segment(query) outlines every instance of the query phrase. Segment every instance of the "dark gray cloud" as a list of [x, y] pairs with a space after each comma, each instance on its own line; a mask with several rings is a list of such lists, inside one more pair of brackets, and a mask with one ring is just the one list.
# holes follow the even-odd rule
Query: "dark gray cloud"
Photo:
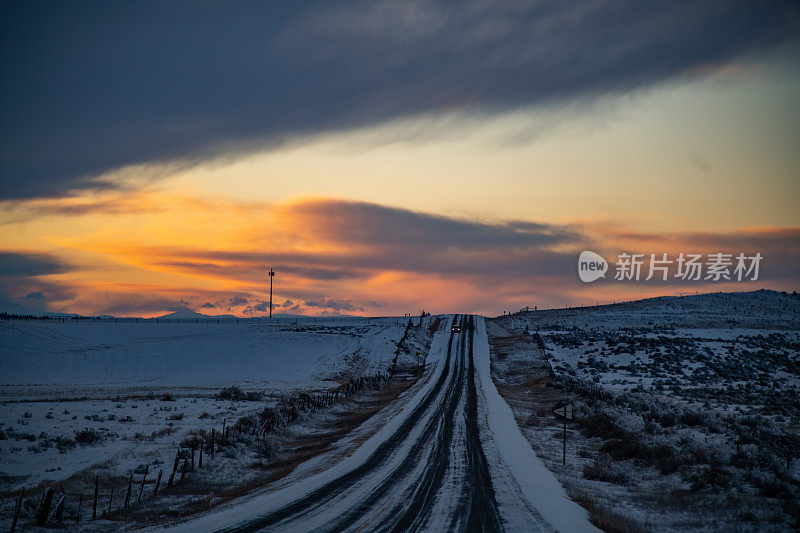
[[[265, 301], [258, 301], [256, 304], [255, 300], [252, 305], [249, 305], [241, 312], [245, 315], [253, 315], [257, 313], [269, 313], [269, 303]], [[281, 307], [280, 304], [273, 304], [273, 308]]]
[[307, 279], [326, 281], [349, 279], [357, 279], [363, 275], [356, 270], [350, 269], [320, 268], [306, 267], [298, 265], [279, 265], [278, 267], [283, 272]]
[[[612, 280], [616, 269], [616, 253], [635, 253], [644, 254], [641, 270], [643, 279], [649, 273], [650, 255], [654, 253], [659, 260], [662, 253], [668, 253], [668, 260], [675, 261], [680, 253], [689, 254], [702, 254], [702, 262], [708, 261], [708, 255], [718, 253], [730, 254], [733, 265], [730, 270], [736, 266], [738, 254], [743, 254], [747, 257], [751, 257], [758, 253], [762, 256], [758, 279], [765, 282], [800, 281], [800, 228], [765, 228], [727, 233], [701, 232], [688, 232], [665, 234], [637, 233], [622, 233], [618, 235], [630, 239], [631, 243], [605, 256], [610, 263], [609, 272], [605, 280], [599, 280], [598, 284]], [[654, 285], [685, 285], [679, 278], [670, 277], [667, 281], [663, 281], [657, 274], [650, 283]], [[644, 282], [628, 281], [613, 281], [630, 285]], [[670, 272], [674, 273], [677, 266], [672, 263]]]
[[247, 298], [241, 295], [236, 295], [232, 297], [231, 297], [229, 301], [229, 306], [240, 306], [247, 305], [249, 302]]
[[29, 300], [33, 300], [42, 301], [46, 300], [46, 297], [42, 291], [37, 291], [35, 292], [31, 292], [27, 294], [24, 298], [24, 299]]
[[[573, 247], [592, 244], [590, 238], [576, 229], [566, 226], [514, 221], [480, 222], [434, 215], [362, 202], [326, 200], [294, 204], [285, 212], [296, 225], [303, 228], [315, 243], [324, 242], [346, 251], [331, 253], [302, 252], [216, 251], [166, 248], [159, 251], [153, 261], [154, 265], [177, 267], [187, 272], [209, 274], [251, 282], [263, 280], [263, 264], [273, 265], [279, 277], [287, 274], [312, 281], [333, 281], [341, 279], [366, 279], [378, 271], [393, 270], [427, 273], [509, 276], [556, 275], [574, 269], [574, 253], [553, 250], [560, 246]], [[157, 251], [151, 247], [146, 254]]]
[[213, 309], [218, 307], [218, 306], [210, 302], [207, 302], [199, 306], [200, 309]]
[[335, 311], [364, 311], [364, 309], [353, 304], [350, 300], [344, 299], [338, 299], [325, 297], [317, 300], [309, 300], [304, 302], [305, 306], [314, 308], [327, 309]]
[[[252, 305], [249, 305], [241, 312], [245, 315], [254, 315], [258, 313], [269, 313], [269, 302], [261, 300], [251, 300]], [[288, 311], [297, 312], [301, 310], [300, 305], [295, 303], [288, 299], [287, 299], [282, 303], [273, 303], [273, 310], [282, 309], [283, 314]]]
[[320, 200], [293, 204], [286, 209], [298, 224], [313, 228], [312, 238], [316, 241], [333, 241], [339, 243], [350, 243], [380, 248], [412, 247], [415, 253], [430, 251], [440, 252], [452, 248], [470, 249], [474, 250], [496, 247], [539, 247], [580, 241], [581, 235], [565, 226], [519, 221], [489, 222], [473, 221], [389, 207], [373, 203], [332, 200]]
[[152, 313], [156, 311], [166, 312], [191, 311], [191, 307], [185, 300], [156, 295], [142, 294], [130, 294], [96, 293], [92, 302], [95, 310], [92, 314], [103, 314], [119, 316], [133, 316]]
[[41, 253], [12, 252], [8, 251], [0, 251], [0, 277], [28, 277], [62, 273], [74, 269], [69, 263], [53, 255]]
[[37, 291], [33, 292], [29, 292], [25, 297], [19, 299], [22, 305], [35, 311], [45, 311], [48, 303], [46, 295], [41, 291]]
[[459, 111], [484, 113], [627, 91], [677, 76], [706, 71], [754, 50], [780, 44], [797, 35], [797, 6], [793, 1], [620, 2], [589, 0], [578, 2], [384, 2], [208, 2], [4, 2], [0, 30], [0, 57], [3, 73], [0, 89], [0, 180], [3, 198], [56, 196], [75, 189], [116, 187], [120, 184], [97, 178], [106, 171], [126, 165], [162, 162], [185, 165], [214, 156], [282, 143], [298, 136], [365, 125], [414, 114]]
[[[209, 260], [231, 266], [221, 267], [219, 273], [247, 281], [262, 280], [263, 264], [275, 265], [277, 280], [290, 273], [304, 279], [303, 274], [320, 270], [355, 273], [364, 279], [384, 271], [398, 271], [471, 280], [471, 283], [499, 286], [505, 283], [529, 283], [539, 286], [545, 282], [577, 283], [577, 254], [580, 249], [594, 249], [609, 254], [621, 252], [655, 253], [676, 251], [711, 253], [717, 251], [754, 253], [759, 251], [765, 257], [761, 278], [766, 281], [796, 280], [800, 265], [800, 231], [796, 228], [773, 228], [725, 233], [716, 232], [668, 233], [663, 234], [619, 232], [590, 236], [585, 228], [514, 222], [476, 222], [358, 202], [338, 201], [312, 201], [294, 205], [290, 214], [294, 223], [340, 252], [313, 253], [298, 251], [279, 252], [190, 250], [170, 248], [149, 250], [173, 258], [188, 271], [206, 272]], [[297, 295], [315, 302], [324, 301], [323, 294]], [[627, 243], [624, 249], [604, 249], [618, 245], [620, 241]]]

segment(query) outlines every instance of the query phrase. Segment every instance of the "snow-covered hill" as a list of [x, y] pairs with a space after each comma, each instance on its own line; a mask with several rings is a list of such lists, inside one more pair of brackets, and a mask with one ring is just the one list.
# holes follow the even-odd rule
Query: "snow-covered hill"
[[750, 292], [716, 293], [675, 297], [667, 296], [614, 304], [565, 309], [559, 309], [522, 312], [499, 318], [505, 324], [550, 328], [559, 325], [584, 328], [603, 327], [669, 327], [692, 328], [726, 328], [730, 327], [784, 329], [800, 329], [800, 296], [768, 290], [759, 290]]
[[[526, 435], [548, 464], [572, 491], [618, 530], [689, 531], [774, 531], [795, 530], [800, 522], [800, 462], [797, 458], [800, 422], [800, 300], [796, 295], [767, 291], [656, 298], [607, 306], [520, 313], [492, 320], [493, 370]], [[552, 407], [566, 401], [574, 406], [573, 429], [568, 436], [566, 465], [562, 465], [562, 422], [549, 414]]]

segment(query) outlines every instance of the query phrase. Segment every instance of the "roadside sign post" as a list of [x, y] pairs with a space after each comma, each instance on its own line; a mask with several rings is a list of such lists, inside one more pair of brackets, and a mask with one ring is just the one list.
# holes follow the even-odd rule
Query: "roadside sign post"
[[566, 427], [567, 419], [573, 420], [573, 407], [571, 404], [558, 407], [553, 410], [555, 414], [563, 419], [563, 449], [562, 464], [566, 466]]
[[567, 421], [566, 414], [565, 415], [563, 419], [563, 452], [562, 465], [566, 466], [566, 419]]

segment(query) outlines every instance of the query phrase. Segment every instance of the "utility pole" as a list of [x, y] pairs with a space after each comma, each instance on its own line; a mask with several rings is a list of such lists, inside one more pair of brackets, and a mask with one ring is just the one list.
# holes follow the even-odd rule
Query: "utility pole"
[[566, 404], [564, 408], [563, 427], [563, 458], [562, 463], [565, 467], [566, 463], [566, 433], [567, 411]]
[[269, 317], [271, 321], [272, 316], [272, 312], [273, 304], [272, 302], [273, 284], [274, 271], [271, 267], [268, 273], [270, 284], [269, 308]]

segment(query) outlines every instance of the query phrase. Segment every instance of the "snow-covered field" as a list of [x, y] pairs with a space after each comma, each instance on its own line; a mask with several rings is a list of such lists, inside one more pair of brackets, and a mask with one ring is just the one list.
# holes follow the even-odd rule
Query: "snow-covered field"
[[[372, 373], [386, 370], [393, 360], [397, 341], [402, 337], [408, 319], [383, 318], [320, 323], [309, 321], [276, 325], [248, 323], [176, 323], [91, 321], [0, 321], [0, 490], [7, 491], [49, 480], [62, 480], [92, 465], [101, 464], [123, 475], [141, 464], [158, 464], [170, 459], [179, 443], [193, 432], [221, 427], [294, 393], [320, 391], [338, 385], [343, 372]], [[239, 401], [217, 398], [221, 388], [232, 385], [256, 394], [258, 401]]]
[[[702, 404], [706, 409], [722, 412], [759, 413], [768, 417], [789, 417], [789, 423], [800, 424], [800, 299], [775, 292], [760, 291], [751, 293], [720, 294], [649, 300], [616, 306], [599, 313], [594, 308], [587, 308], [559, 318], [556, 330], [551, 323], [539, 321], [527, 331], [541, 335], [555, 373], [587, 379], [607, 389], [648, 393]], [[702, 327], [688, 327], [684, 312], [690, 313]], [[628, 321], [632, 309], [641, 317]], [[752, 327], [758, 322], [764, 322], [763, 328]]]
[[[36, 486], [24, 513], [28, 524], [46, 481], [73, 493], [68, 515], [74, 516], [76, 493], [88, 496], [99, 476], [105, 503], [133, 476], [171, 470], [176, 453], [185, 454], [200, 436], [208, 445], [210, 430], [237, 425], [241, 439], [225, 441], [216, 458], [186, 481], [131, 511], [116, 511], [92, 524], [98, 528], [163, 523], [162, 512], [176, 518], [221, 506], [229, 511], [205, 515], [209, 523], [272, 523], [284, 508], [269, 495], [282, 494], [296, 529], [327, 523], [391, 523], [386, 508], [434, 528], [463, 519], [461, 505], [476, 505], [474, 518], [497, 524], [501, 514], [507, 529], [546, 528], [577, 517], [581, 528], [590, 529], [585, 515], [565, 495], [584, 506], [593, 524], [611, 530], [789, 530], [800, 525], [800, 298], [770, 291], [647, 300], [609, 306], [521, 313], [485, 321], [461, 316], [462, 332], [450, 334], [450, 319], [428, 317], [406, 327], [408, 319], [368, 319], [338, 323], [118, 323], [111, 321], [0, 322], [0, 490], [4, 495], [0, 516], [9, 517], [15, 489]], [[321, 394], [355, 377], [387, 370], [398, 352], [403, 370], [393, 376], [394, 388], [377, 376], [365, 397], [350, 396], [328, 409], [303, 408], [303, 414], [286, 424], [302, 393]], [[575, 420], [568, 423], [566, 465], [562, 465], [563, 426], [551, 410], [563, 402], [574, 406]], [[278, 404], [284, 407], [281, 431], [260, 439], [254, 429], [274, 417]], [[290, 501], [311, 485], [316, 489], [299, 499], [316, 509], [310, 514]], [[437, 489], [432, 501], [423, 497], [429, 482]], [[237, 385], [234, 399], [222, 388]], [[491, 497], [474, 493], [492, 486]], [[255, 489], [251, 499], [234, 499]], [[417, 366], [427, 353], [427, 367]], [[293, 448], [305, 450], [292, 459]]]
[[450, 333], [451, 318], [437, 331], [428, 354], [425, 374], [409, 393], [403, 406], [383, 427], [355, 451], [327, 470], [310, 475], [302, 466], [272, 488], [193, 520], [176, 526], [175, 531], [219, 531], [223, 530], [274, 531], [383, 531], [387, 530], [454, 531], [594, 531], [583, 509], [567, 498], [557, 481], [528, 448], [510, 412], [491, 383], [489, 375], [489, 351], [483, 318], [455, 317], [461, 325], [460, 332]]
[[5, 477], [2, 485], [5, 490], [34, 485], [46, 479], [53, 480], [64, 479], [89, 466], [110, 461], [119, 472], [128, 472], [145, 463], [162, 462], [174, 453], [178, 443], [194, 430], [208, 430], [215, 425], [221, 427], [224, 419], [232, 421], [259, 408], [257, 403], [219, 400], [212, 397], [179, 397], [173, 400], [96, 400], [65, 402], [5, 402], [0, 405], [0, 418], [6, 439], [0, 441], [0, 469]]
[[609, 330], [600, 326], [592, 330], [554, 331], [543, 330], [539, 331], [546, 344], [556, 371], [588, 379], [607, 388], [623, 390], [650, 390], [663, 393], [669, 391], [712, 403], [716, 407], [747, 410], [760, 409], [766, 415], [778, 414], [791, 407], [800, 396], [800, 375], [796, 372], [800, 359], [800, 331], [783, 330], [723, 329], [684, 329], [656, 330], [644, 328]]
[[118, 389], [130, 393], [177, 387], [202, 387], [217, 388], [233, 383], [245, 387], [278, 388], [316, 384], [329, 379], [345, 366], [345, 357], [359, 352], [373, 369], [384, 367], [389, 363], [406, 324], [402, 319], [382, 318], [319, 324], [309, 321], [276, 325], [249, 323], [176, 323], [92, 321], [0, 321], [0, 392], [4, 399], [46, 397], [56, 392], [60, 398], [106, 395], [108, 389]]
[[[631, 531], [640, 525], [656, 530], [787, 530], [800, 526], [800, 369], [800, 298], [767, 290], [749, 293], [720, 294], [654, 299], [608, 306], [524, 313], [501, 317], [492, 322], [493, 374], [525, 434], [547, 464], [574, 495], [618, 527]], [[568, 423], [567, 465], [562, 465], [563, 428], [550, 409], [563, 402], [573, 404], [576, 421]]]
[[[326, 345], [333, 352], [314, 359], [298, 354], [295, 366], [318, 375], [301, 383], [319, 385], [316, 398], [332, 398], [323, 388], [337, 377], [362, 375], [335, 390], [345, 394], [325, 404], [308, 404], [300, 390], [273, 389], [270, 380], [252, 383], [246, 389], [219, 389], [225, 378], [193, 389], [191, 379], [169, 381], [183, 392], [173, 395], [163, 382], [148, 390], [121, 378], [116, 386], [98, 388], [116, 396], [104, 398], [41, 399], [39, 391], [29, 401], [19, 398], [2, 404], [2, 493], [0, 528], [11, 518], [16, 488], [27, 487], [22, 523], [30, 526], [46, 487], [54, 487], [59, 498], [69, 498], [64, 512], [69, 521], [50, 520], [59, 526], [104, 530], [170, 524], [179, 530], [206, 531], [238, 526], [303, 531], [318, 529], [357, 530], [404, 528], [436, 531], [450, 529], [526, 531], [541, 530], [595, 531], [584, 510], [568, 497], [558, 482], [529, 448], [491, 380], [489, 352], [484, 318], [467, 316], [423, 318], [407, 326], [385, 321], [333, 331], [296, 327], [281, 331], [252, 327], [236, 330], [247, 345], [254, 335], [297, 336], [299, 347], [308, 335], [334, 336]], [[157, 493], [155, 475], [171, 478], [180, 463], [189, 474]], [[96, 491], [103, 512], [89, 522], [88, 505], [78, 514], [79, 501], [89, 502]], [[280, 403], [289, 408], [268, 433], [253, 431], [271, 422]], [[194, 471], [196, 444], [205, 444], [206, 462]], [[358, 339], [343, 354], [335, 335]], [[231, 336], [211, 333], [207, 337], [224, 346]], [[111, 357], [129, 343], [119, 341], [107, 349]], [[56, 360], [72, 357], [68, 348], [54, 350]], [[399, 338], [381, 351], [390, 329]], [[391, 364], [393, 374], [368, 375]], [[56, 393], [59, 382], [37, 385]], [[80, 340], [92, 349], [98, 337]], [[75, 373], [64, 377], [64, 383], [75, 383]], [[54, 333], [53, 324], [35, 331]], [[78, 382], [75, 387], [94, 387], [91, 382]], [[210, 459], [211, 443], [216, 443], [216, 456]], [[235, 428], [237, 438], [220, 430]], [[161, 338], [180, 344], [172, 334]], [[460, 330], [450, 328], [457, 319]], [[73, 527], [78, 516], [84, 521]]]

